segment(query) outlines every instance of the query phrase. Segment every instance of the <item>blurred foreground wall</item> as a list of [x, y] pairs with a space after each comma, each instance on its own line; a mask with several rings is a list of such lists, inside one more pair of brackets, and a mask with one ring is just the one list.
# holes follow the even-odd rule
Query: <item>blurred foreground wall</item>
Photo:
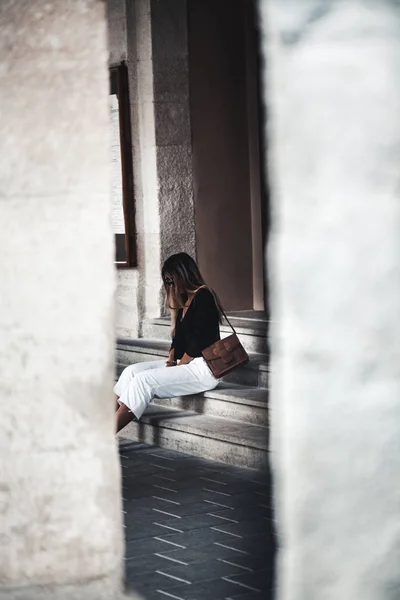
[[9, 0], [0, 4], [0, 225], [0, 403], [0, 600], [64, 600], [115, 599], [121, 590], [123, 549], [118, 468], [112, 402], [115, 275], [110, 213], [108, 80], [105, 3], [99, 0]]
[[348, 0], [341, 2], [302, 0], [260, 0], [265, 58], [264, 97], [270, 118], [266, 128], [270, 150], [272, 226], [269, 248], [272, 326], [271, 348], [273, 360], [272, 405], [273, 463], [276, 481], [278, 532], [281, 544], [278, 600], [397, 600], [400, 596], [400, 484], [400, 112], [400, 4], [386, 0]]

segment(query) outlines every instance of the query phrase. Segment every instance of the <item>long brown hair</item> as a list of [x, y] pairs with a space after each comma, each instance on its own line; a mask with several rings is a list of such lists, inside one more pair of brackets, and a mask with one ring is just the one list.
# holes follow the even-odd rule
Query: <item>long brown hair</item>
[[217, 295], [205, 282], [197, 264], [191, 256], [184, 252], [171, 255], [165, 262], [162, 268], [162, 277], [166, 294], [167, 305], [171, 309], [173, 328], [175, 323], [177, 310], [186, 307], [189, 297], [196, 293], [201, 287], [205, 286], [210, 290], [214, 297], [220, 317], [220, 322], [222, 319], [222, 307]]

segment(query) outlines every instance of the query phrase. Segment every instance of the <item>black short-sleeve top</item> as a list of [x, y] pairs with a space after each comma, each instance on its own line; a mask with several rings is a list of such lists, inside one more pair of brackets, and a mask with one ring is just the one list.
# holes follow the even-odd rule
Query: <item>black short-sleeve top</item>
[[202, 356], [202, 351], [220, 339], [219, 318], [219, 312], [213, 294], [206, 288], [201, 288], [196, 294], [190, 304], [184, 316], [183, 315], [183, 309], [178, 309], [174, 335], [170, 349], [174, 348], [174, 360], [180, 360], [185, 353], [193, 358]]

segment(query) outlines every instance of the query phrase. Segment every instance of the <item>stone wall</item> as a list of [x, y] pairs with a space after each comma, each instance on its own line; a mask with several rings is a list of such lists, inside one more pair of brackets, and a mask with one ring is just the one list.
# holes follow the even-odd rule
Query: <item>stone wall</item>
[[119, 487], [120, 477], [115, 441], [112, 398], [115, 276], [113, 264], [114, 252], [111, 225], [107, 51], [105, 5], [101, 0], [84, 0], [66, 3], [62, 0], [14, 0], [0, 5], [0, 153], [1, 270], [0, 289], [0, 398], [1, 402], [0, 441], [1, 466], [0, 473], [0, 599], [116, 599], [121, 591], [123, 544]]
[[108, 0], [107, 3], [108, 40], [109, 52], [109, 61], [110, 65], [117, 65], [127, 60], [127, 28], [126, 5], [126, 0]]
[[156, 154], [157, 160], [157, 174], [159, 195], [161, 262], [175, 252], [187, 251], [196, 259], [196, 250], [191, 131], [189, 97], [189, 78], [186, 0], [152, 0], [151, 6], [153, 76]]
[[135, 337], [140, 334], [143, 319], [159, 316], [164, 306], [160, 273], [163, 261], [173, 252], [186, 251], [195, 256], [196, 252], [194, 220], [194, 205], [192, 183], [192, 166], [188, 84], [186, 0], [134, 0], [125, 4], [122, 0], [108, 0], [110, 65], [127, 59], [130, 91], [136, 218], [137, 229], [138, 269], [118, 270], [117, 315], [117, 336]]
[[263, 83], [270, 121], [267, 134], [271, 150], [272, 233], [269, 254], [272, 324], [271, 330], [272, 380], [270, 396], [278, 527], [281, 550], [279, 563], [278, 600], [397, 600], [400, 595], [399, 555], [400, 379], [400, 245], [399, 158], [400, 136], [400, 8], [398, 2], [355, 0], [343, 2], [301, 0], [271, 0], [260, 3], [267, 72]]
[[[139, 312], [138, 305], [139, 273], [138, 268], [130, 269], [117, 269], [116, 315], [116, 336], [121, 337], [137, 337], [139, 330]], [[110, 67], [128, 61], [127, 11], [126, 0], [107, 0], [107, 7], [109, 61]], [[135, 97], [132, 82], [136, 82], [136, 66], [135, 61], [130, 65], [130, 70], [134, 70], [135, 76], [131, 76], [130, 87], [130, 100], [133, 105]], [[140, 186], [138, 181], [135, 187], [135, 195], [140, 197]], [[133, 133], [137, 132], [136, 121], [132, 127]], [[137, 134], [132, 136], [136, 145]], [[134, 4], [129, 2], [128, 6]]]

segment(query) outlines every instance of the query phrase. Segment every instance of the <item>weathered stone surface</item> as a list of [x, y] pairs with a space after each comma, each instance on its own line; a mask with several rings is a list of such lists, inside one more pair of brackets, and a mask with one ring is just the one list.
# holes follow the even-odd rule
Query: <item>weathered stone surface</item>
[[188, 63], [187, 56], [182, 58], [178, 57], [172, 57], [168, 63], [163, 65], [154, 64], [154, 85], [155, 95], [158, 102], [188, 102], [189, 94], [189, 86]]
[[153, 55], [156, 59], [156, 63], [159, 69], [168, 69], [176, 59], [182, 59], [187, 61], [188, 48], [187, 43], [187, 13], [186, 0], [150, 0], [151, 4], [152, 32], [152, 41]]
[[107, 0], [108, 39], [109, 49], [109, 61], [111, 65], [116, 65], [127, 59], [127, 29], [126, 8], [126, 4], [125, 0]]
[[192, 180], [192, 158], [191, 147], [187, 145], [178, 145], [174, 146], [163, 146], [157, 148], [157, 158], [159, 182], [159, 203], [161, 230], [162, 256], [164, 260], [170, 255], [175, 252], [185, 251], [193, 255], [196, 244]]
[[394, 599], [399, 597], [398, 491], [400, 402], [399, 345], [400, 336], [399, 169], [400, 44], [398, 3], [381, 1], [323, 2], [274, 0], [261, 3], [267, 71], [263, 89], [271, 117], [268, 132], [271, 154], [273, 231], [269, 251], [272, 317], [271, 338], [272, 368], [271, 398], [273, 445], [281, 542], [279, 599], [283, 600]]
[[100, 579], [96, 581], [82, 582], [78, 582], [73, 585], [47, 585], [44, 587], [36, 586], [20, 588], [16, 587], [0, 589], [0, 600], [80, 600], [88, 598], [90, 600], [102, 599], [111, 600], [143, 600], [142, 597], [130, 590], [115, 592], [115, 582]]
[[101, 599], [117, 597], [121, 589], [123, 549], [119, 489], [119, 468], [115, 446], [112, 402], [115, 281], [110, 211], [108, 83], [105, 4], [98, 0], [74, 2], [35, 0], [17, 0], [0, 3], [0, 79], [1, 101], [0, 130], [0, 218], [2, 229], [0, 239], [1, 273], [0, 314], [0, 398], [2, 403], [0, 425], [0, 523], [0, 599], [45, 597], [44, 585], [51, 597], [67, 599], [80, 597]]
[[[138, 251], [138, 275], [132, 269], [119, 276], [117, 327], [120, 336], [126, 324], [135, 321], [140, 336], [140, 320], [155, 317], [162, 313], [164, 303], [160, 273], [163, 261], [172, 253], [184, 250], [195, 256], [194, 208], [192, 174], [191, 139], [188, 84], [186, 3], [173, 1], [137, 0], [127, 5], [127, 55], [130, 81], [135, 197]], [[120, 297], [120, 291], [128, 285], [136, 299], [130, 304]], [[110, 30], [110, 36], [123, 36], [123, 31]]]
[[163, 146], [190, 145], [190, 117], [187, 102], [176, 101], [172, 102], [159, 102], [157, 101], [154, 106], [154, 110], [156, 119], [156, 138], [157, 146]]
[[120, 269], [118, 273], [118, 280], [116, 300], [118, 305], [116, 307], [117, 313], [116, 336], [136, 338], [139, 326], [138, 319], [137, 293], [138, 283], [138, 269]]

